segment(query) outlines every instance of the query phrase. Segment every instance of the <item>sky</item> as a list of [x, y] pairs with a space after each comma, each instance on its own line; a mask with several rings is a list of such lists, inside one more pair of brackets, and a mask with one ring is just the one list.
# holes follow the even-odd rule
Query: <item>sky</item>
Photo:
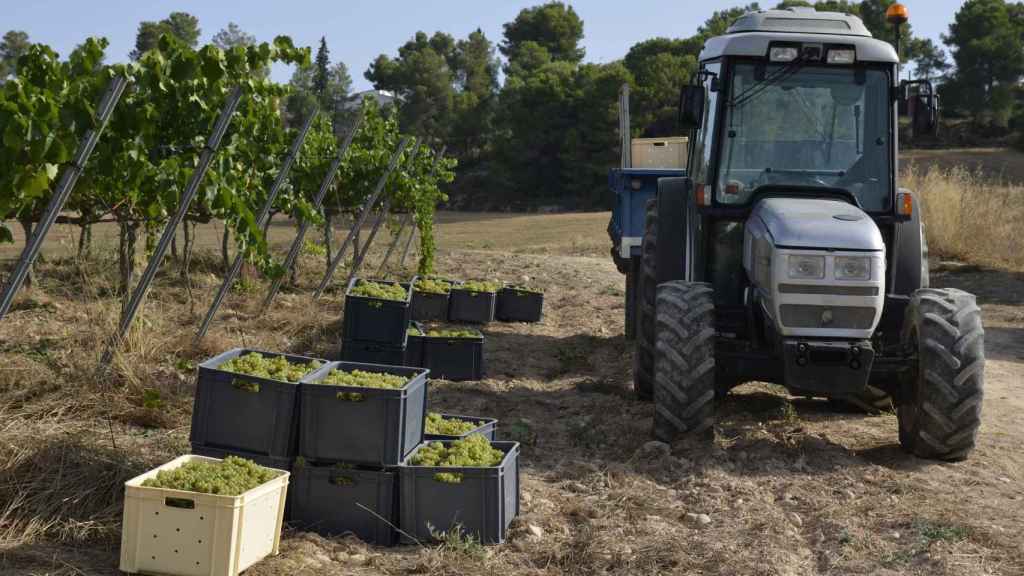
[[[87, 36], [105, 36], [110, 42], [107, 62], [125, 61], [133, 48], [138, 22], [145, 20], [160, 20], [173, 11], [186, 11], [199, 18], [202, 35], [199, 43], [207, 43], [215, 33], [232, 21], [264, 42], [282, 34], [291, 36], [297, 45], [317, 47], [321, 36], [326, 37], [332, 62], [343, 61], [349, 68], [355, 92], [373, 87], [362, 75], [378, 54], [396, 55], [398, 47], [420, 30], [430, 33], [440, 30], [460, 38], [480, 27], [495, 44], [501, 41], [502, 25], [514, 19], [520, 9], [542, 3], [542, 0], [291, 0], [287, 2], [264, 0], [233, 1], [223, 0], [0, 0], [0, 34], [10, 29], [26, 30], [31, 41], [46, 43], [65, 56]], [[621, 58], [634, 43], [654, 37], [689, 37], [713, 11], [743, 4], [748, 0], [633, 0], [628, 2], [605, 0], [568, 1], [584, 21], [586, 61], [607, 62]], [[963, 0], [902, 0], [908, 8], [914, 33], [939, 41]], [[281, 65], [273, 70], [274, 80], [287, 81], [291, 70]], [[761, 1], [762, 8], [776, 4], [776, 0]]]

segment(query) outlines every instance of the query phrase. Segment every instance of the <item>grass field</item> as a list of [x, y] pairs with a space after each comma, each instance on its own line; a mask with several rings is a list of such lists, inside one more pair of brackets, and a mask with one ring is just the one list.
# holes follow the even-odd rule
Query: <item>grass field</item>
[[[369, 547], [353, 538], [328, 538], [287, 529], [280, 554], [247, 571], [250, 576], [353, 574], [499, 574], [560, 575], [622, 574], [1011, 576], [1024, 573], [1024, 463], [1020, 384], [1024, 379], [1024, 273], [1010, 269], [1022, 252], [1018, 235], [998, 222], [1024, 223], [1013, 205], [1021, 188], [996, 188], [957, 172], [925, 171], [907, 177], [926, 202], [934, 254], [992, 259], [998, 268], [934, 259], [932, 283], [977, 292], [985, 316], [987, 361], [984, 418], [977, 451], [965, 463], [941, 464], [911, 458], [898, 450], [895, 414], [866, 415], [836, 411], [822, 401], [791, 397], [777, 386], [749, 382], [720, 402], [716, 440], [711, 448], [651, 443], [652, 404], [636, 400], [631, 391], [632, 345], [623, 338], [623, 279], [607, 256], [606, 213], [544, 215], [440, 214], [438, 272], [458, 278], [491, 278], [532, 284], [545, 290], [545, 318], [540, 324], [488, 324], [485, 379], [477, 382], [432, 382], [429, 402], [442, 411], [499, 418], [499, 436], [522, 442], [522, 512], [506, 545], [486, 548], [460, 538], [394, 549]], [[94, 256], [81, 262], [73, 259], [74, 230], [63, 230], [46, 248], [47, 260], [38, 267], [36, 288], [20, 296], [11, 315], [0, 323], [0, 575], [116, 575], [123, 481], [187, 451], [196, 363], [233, 346], [247, 346], [332, 357], [339, 346], [343, 268], [323, 300], [309, 297], [324, 268], [323, 257], [304, 252], [297, 286], [286, 288], [266, 317], [255, 314], [266, 281], [249, 273], [227, 300], [208, 337], [195, 347], [191, 337], [219, 282], [220, 227], [202, 226], [190, 289], [171, 260], [159, 276], [142, 315], [107, 373], [98, 370], [99, 355], [117, 322], [116, 255], [110, 230], [97, 229]], [[1005, 189], [1005, 205], [954, 201], [965, 185], [971, 198]], [[281, 222], [272, 231], [274, 251], [284, 251], [293, 228]], [[376, 271], [384, 243], [372, 250], [368, 270]], [[966, 246], [1004, 240], [986, 253]], [[413, 274], [409, 266], [390, 273], [400, 279]]]

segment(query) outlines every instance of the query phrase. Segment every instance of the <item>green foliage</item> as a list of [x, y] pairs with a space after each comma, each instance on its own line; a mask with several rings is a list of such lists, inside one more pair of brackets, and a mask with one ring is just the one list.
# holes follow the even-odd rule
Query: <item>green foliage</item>
[[20, 57], [27, 52], [30, 45], [28, 34], [23, 31], [11, 30], [6, 32], [0, 42], [0, 83], [9, 76], [17, 74], [17, 62]]
[[403, 301], [407, 299], [408, 294], [405, 288], [396, 283], [383, 283], [359, 279], [349, 292], [349, 296], [358, 296], [386, 300], [399, 301]]
[[[488, 439], [481, 435], [471, 435], [464, 438], [449, 442], [447, 446], [440, 442], [431, 442], [421, 447], [411, 459], [411, 463], [416, 466], [435, 467], [493, 467], [499, 465], [504, 458], [505, 453], [493, 447]], [[463, 475], [456, 473], [443, 472], [435, 474], [434, 479], [442, 482], [457, 483], [461, 481]]]
[[241, 374], [288, 382], [297, 382], [303, 377], [322, 366], [317, 360], [306, 363], [291, 363], [284, 356], [266, 357], [257, 352], [250, 352], [227, 361], [217, 367], [221, 370]]
[[175, 37], [179, 41], [192, 48], [196, 48], [201, 32], [197, 18], [185, 12], [173, 12], [166, 18], [158, 22], [144, 21], [139, 24], [134, 50], [130, 55], [133, 60], [139, 60], [147, 52], [157, 47], [161, 36], [168, 35]]
[[432, 329], [427, 331], [426, 336], [434, 338], [479, 338], [483, 335], [477, 330], [468, 328], [450, 328], [448, 329]]
[[238, 496], [277, 477], [280, 473], [258, 465], [254, 462], [234, 456], [229, 456], [223, 460], [218, 462], [202, 461], [192, 461], [172, 470], [160, 470], [155, 477], [143, 481], [142, 486], [191, 492], [230, 496]]
[[479, 428], [485, 424], [481, 421], [467, 421], [451, 418], [444, 418], [441, 414], [434, 412], [429, 412], [425, 424], [425, 433], [430, 434], [456, 436], [461, 436]]
[[401, 376], [380, 372], [357, 370], [348, 371], [333, 369], [318, 383], [342, 386], [381, 389], [400, 389], [409, 382], [408, 378]]
[[502, 283], [497, 281], [468, 281], [456, 287], [456, 289], [479, 293], [494, 293], [502, 287]]
[[969, 0], [961, 6], [949, 28], [949, 34], [943, 39], [950, 46], [957, 71], [951, 82], [957, 89], [953, 101], [974, 116], [975, 120], [989, 120], [993, 125], [1007, 127], [1013, 108], [1012, 88], [1024, 75], [1024, 7], [1001, 0]]
[[417, 279], [414, 285], [414, 290], [420, 292], [432, 294], [448, 294], [452, 286], [452, 282], [442, 279], [425, 277]]
[[543, 5], [522, 9], [513, 22], [504, 24], [504, 40], [500, 48], [502, 54], [506, 56], [510, 62], [514, 62], [522, 55], [521, 50], [528, 42], [533, 47], [541, 47], [553, 61], [564, 61], [574, 64], [581, 61], [586, 51], [579, 45], [583, 38], [583, 22], [572, 7], [560, 2], [549, 2]]

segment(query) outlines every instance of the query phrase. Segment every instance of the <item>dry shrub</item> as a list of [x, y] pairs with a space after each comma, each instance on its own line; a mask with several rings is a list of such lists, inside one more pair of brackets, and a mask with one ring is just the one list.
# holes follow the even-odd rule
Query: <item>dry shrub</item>
[[1024, 270], [1024, 244], [1021, 227], [1024, 222], [1024, 186], [1007, 184], [985, 178], [982, 173], [970, 171], [962, 167], [945, 168], [933, 166], [924, 171], [912, 163], [903, 173], [902, 186], [916, 192], [922, 206], [928, 245], [932, 254], [978, 264]]
[[95, 438], [84, 439], [80, 431], [74, 432], [38, 439], [35, 434], [22, 434], [19, 442], [12, 442], [0, 451], [0, 539], [5, 545], [32, 542], [44, 535], [66, 542], [85, 542], [100, 539], [115, 539], [119, 531], [124, 482], [150, 467], [137, 452], [106, 447]]

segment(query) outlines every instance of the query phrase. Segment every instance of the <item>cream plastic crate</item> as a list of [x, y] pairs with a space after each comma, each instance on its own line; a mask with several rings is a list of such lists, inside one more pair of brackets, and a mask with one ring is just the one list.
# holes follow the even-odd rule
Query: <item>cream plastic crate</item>
[[642, 169], [681, 169], [686, 167], [688, 137], [667, 137], [665, 138], [634, 138], [631, 142], [631, 160], [633, 168]]
[[279, 476], [238, 496], [223, 496], [141, 486], [143, 482], [163, 470], [175, 469], [191, 461], [219, 461], [218, 459], [192, 455], [185, 455], [126, 482], [120, 565], [123, 572], [181, 576], [234, 576], [266, 557], [278, 553], [289, 474], [282, 470]]

